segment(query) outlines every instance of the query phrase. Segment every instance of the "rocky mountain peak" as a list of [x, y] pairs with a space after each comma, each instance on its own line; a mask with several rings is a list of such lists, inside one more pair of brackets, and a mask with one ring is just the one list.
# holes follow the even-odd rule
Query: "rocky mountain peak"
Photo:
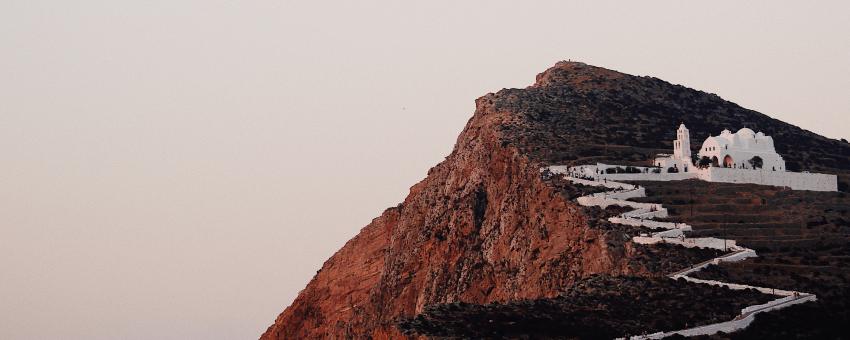
[[578, 206], [573, 199], [590, 189], [561, 183], [541, 175], [541, 167], [553, 164], [586, 164], [604, 160], [618, 164], [648, 164], [655, 154], [671, 150], [676, 127], [684, 121], [695, 139], [729, 128], [748, 126], [772, 134], [789, 168], [839, 174], [839, 188], [846, 191], [850, 177], [850, 145], [823, 137], [711, 95], [650, 77], [637, 77], [578, 62], [562, 61], [537, 76], [535, 84], [525, 89], [506, 89], [477, 98], [477, 107], [447, 159], [431, 169], [425, 179], [413, 186], [403, 203], [383, 213], [331, 257], [291, 305], [282, 312], [261, 339], [344, 338], [405, 338], [398, 323], [424, 312], [428, 306], [458, 303], [485, 304], [557, 297], [584, 279], [600, 275], [653, 277], [661, 274], [677, 261], [700, 262], [699, 257], [683, 258], [661, 253], [652, 256], [661, 260], [647, 261], [647, 250], [629, 243], [630, 231], [606, 223], [609, 212]]
[[537, 75], [533, 87], [562, 86], [571, 86], [579, 89], [594, 85], [599, 85], [609, 83], [613, 80], [622, 79], [625, 75], [621, 73], [600, 67], [589, 65], [582, 62], [572, 61], [560, 61], [545, 71]]

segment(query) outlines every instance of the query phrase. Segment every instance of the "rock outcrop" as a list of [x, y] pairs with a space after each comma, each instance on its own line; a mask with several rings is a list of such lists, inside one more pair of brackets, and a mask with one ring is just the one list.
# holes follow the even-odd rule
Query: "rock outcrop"
[[635, 251], [623, 234], [595, 226], [597, 218], [544, 181], [539, 171], [544, 165], [609, 160], [637, 163], [648, 162], [655, 153], [670, 148], [673, 127], [685, 120], [696, 139], [727, 127], [746, 126], [772, 133], [789, 166], [839, 174], [840, 187], [846, 188], [850, 166], [850, 145], [814, 134], [725, 101], [719, 97], [646, 77], [636, 77], [580, 63], [561, 62], [538, 76], [535, 84], [525, 89], [506, 89], [477, 99], [476, 108], [448, 158], [430, 170], [426, 179], [413, 186], [404, 202], [385, 211], [328, 260], [299, 296], [272, 324], [260, 339], [353, 338], [405, 338], [397, 326], [398, 321], [421, 313], [428, 306], [455, 302], [484, 303], [555, 297], [577, 281], [597, 274], [620, 275], [652, 275], [652, 271], [634, 264]]

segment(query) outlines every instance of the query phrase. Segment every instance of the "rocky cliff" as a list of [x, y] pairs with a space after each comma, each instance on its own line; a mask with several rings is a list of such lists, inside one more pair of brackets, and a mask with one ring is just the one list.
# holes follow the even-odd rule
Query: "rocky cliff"
[[725, 101], [713, 95], [647, 77], [637, 77], [579, 63], [561, 62], [538, 76], [535, 84], [525, 89], [506, 89], [477, 99], [476, 108], [448, 158], [430, 170], [426, 179], [413, 186], [404, 202], [385, 211], [328, 260], [299, 296], [272, 324], [260, 339], [343, 338], [404, 338], [398, 327], [399, 320], [413, 317], [433, 305], [456, 302], [477, 303], [501, 302], [554, 297], [580, 280], [600, 273], [614, 275], [653, 275], [658, 273], [633, 260], [641, 255], [620, 230], [599, 227], [599, 217], [570, 201], [570, 195], [546, 182], [540, 174], [541, 166], [605, 160], [623, 163], [647, 163], [655, 153], [670, 150], [676, 124], [684, 120], [696, 140], [726, 128], [749, 127], [773, 135], [790, 168], [835, 173], [840, 175], [840, 188], [846, 188], [850, 166], [850, 144], [825, 138]]

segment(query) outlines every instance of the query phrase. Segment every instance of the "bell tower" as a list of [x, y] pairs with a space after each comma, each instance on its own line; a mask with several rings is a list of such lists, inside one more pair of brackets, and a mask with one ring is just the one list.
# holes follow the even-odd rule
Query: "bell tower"
[[682, 122], [679, 127], [677, 131], [677, 138], [674, 142], [674, 158], [682, 161], [683, 163], [688, 164], [692, 162], [689, 131]]

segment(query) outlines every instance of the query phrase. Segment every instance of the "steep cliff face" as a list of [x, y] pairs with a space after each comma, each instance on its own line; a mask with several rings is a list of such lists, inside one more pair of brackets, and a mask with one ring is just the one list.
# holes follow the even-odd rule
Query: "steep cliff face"
[[458, 139], [456, 147], [446, 160], [430, 170], [426, 179], [412, 187], [409, 195], [402, 204], [386, 211], [326, 262], [316, 276], [261, 338], [266, 339], [366, 336], [381, 338], [400, 335], [394, 324], [398, 316], [413, 316], [429, 304], [459, 301], [484, 302], [553, 296], [575, 279], [594, 273], [620, 271], [622, 254], [612, 254], [606, 246], [602, 232], [590, 228], [580, 208], [568, 201], [541, 181], [540, 165], [523, 154], [501, 133], [507, 125], [523, 124], [513, 112], [496, 108], [491, 95], [478, 99], [476, 112]]
[[[831, 173], [846, 173], [850, 147], [804, 131], [710, 95], [651, 78], [635, 77], [579, 63], [561, 63], [539, 75], [535, 84], [527, 89], [508, 89], [478, 98], [475, 111], [447, 159], [432, 169], [424, 180], [413, 186], [403, 203], [387, 210], [332, 256], [296, 299], [263, 334], [261, 339], [339, 338], [404, 338], [396, 326], [399, 319], [412, 317], [431, 305], [454, 302], [480, 303], [554, 297], [576, 281], [597, 274], [644, 274], [648, 271], [629, 261], [636, 253], [629, 243], [624, 243], [622, 234], [591, 226], [595, 218], [541, 179], [540, 167], [548, 164], [611, 160], [640, 163], [648, 161], [654, 153], [669, 148], [675, 126], [684, 119], [695, 137], [727, 127], [746, 125], [775, 135], [780, 146], [784, 135], [804, 140], [806, 144], [786, 147], [788, 163], [809, 164]], [[808, 151], [811, 144], [827, 147], [822, 153]]]

